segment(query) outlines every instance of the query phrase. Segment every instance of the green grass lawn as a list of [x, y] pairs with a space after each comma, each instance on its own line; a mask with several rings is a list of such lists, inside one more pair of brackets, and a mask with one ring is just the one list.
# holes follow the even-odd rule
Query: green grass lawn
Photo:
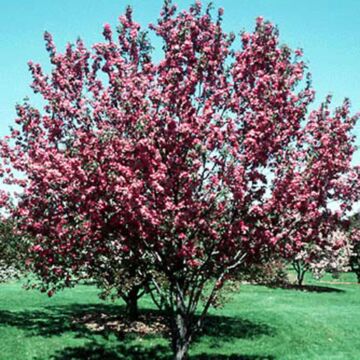
[[[281, 359], [337, 359], [356, 360], [360, 359], [360, 286], [355, 283], [355, 277], [351, 274], [346, 274], [340, 280], [355, 284], [331, 284], [323, 281], [333, 281], [329, 276], [319, 283], [307, 278], [307, 284], [315, 285], [307, 291], [301, 291], [293, 289], [270, 289], [262, 286], [242, 285], [238, 293], [231, 295], [230, 301], [221, 309], [211, 311], [204, 333], [196, 340], [191, 349], [191, 360], [209, 359], [230, 360]], [[119, 336], [116, 332], [106, 331], [94, 332], [82, 324], [73, 321], [74, 319], [92, 313], [115, 315], [124, 311], [121, 302], [114, 303], [98, 300], [96, 287], [82, 286], [59, 293], [52, 298], [34, 291], [25, 291], [18, 282], [0, 285], [0, 360], [46, 360], [91, 359], [118, 360], [129, 359], [133, 360], [158, 359], [164, 360], [170, 358], [166, 339], [153, 335], [142, 337], [135, 335]], [[152, 307], [149, 299], [144, 299], [141, 305], [145, 312]], [[324, 288], [318, 292], [316, 286]]]

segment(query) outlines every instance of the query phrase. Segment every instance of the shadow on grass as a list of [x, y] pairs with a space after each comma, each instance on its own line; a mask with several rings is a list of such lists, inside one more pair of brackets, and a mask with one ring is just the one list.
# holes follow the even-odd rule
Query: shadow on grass
[[[85, 345], [76, 347], [67, 347], [56, 352], [53, 356], [53, 360], [81, 359], [98, 360], [102, 359], [113, 360], [141, 360], [150, 359], [167, 360], [172, 358], [167, 346], [158, 345], [149, 347], [149, 343], [144, 346], [133, 344], [134, 337], [127, 334], [120, 334], [115, 330], [103, 326], [94, 331], [81, 320], [84, 317], [95, 319], [101, 325], [101, 319], [115, 318], [124, 315], [124, 307], [116, 305], [98, 304], [89, 305], [75, 304], [66, 306], [52, 306], [46, 307], [42, 310], [14, 312], [8, 311], [0, 311], [0, 324], [21, 329], [27, 332], [29, 336], [40, 336], [45, 337], [60, 336], [65, 333], [73, 332], [75, 337], [89, 340]], [[221, 347], [226, 347], [226, 343], [238, 339], [253, 339], [259, 336], [270, 336], [274, 335], [274, 329], [265, 324], [252, 322], [248, 320], [235, 317], [209, 315], [205, 322], [204, 330], [197, 337], [195, 341], [199, 341], [203, 336], [210, 349], [221, 352]], [[251, 356], [236, 354], [231, 355], [211, 354], [192, 355], [193, 360], [217, 359], [222, 360], [249, 360], [274, 359], [268, 356]], [[165, 315], [155, 310], [143, 310], [142, 314], [148, 314], [149, 318]], [[108, 341], [111, 334], [115, 335], [119, 340]], [[145, 335], [147, 336], [162, 337], [162, 334]]]
[[275, 360], [275, 357], [270, 355], [269, 356], [259, 355], [235, 355], [237, 354], [230, 355], [210, 354], [203, 354], [195, 356], [190, 356], [190, 360], [208, 360], [206, 359], [213, 360]]
[[[84, 323], [77, 322], [76, 319], [86, 315], [117, 314], [125, 312], [123, 306], [97, 304], [91, 305], [75, 305], [67, 306], [54, 306], [44, 307], [44, 310], [14, 312], [8, 311], [0, 311], [0, 323], [5, 325], [17, 327], [28, 332], [28, 336], [40, 336], [45, 337], [58, 336], [67, 332], [76, 332], [76, 337], [86, 337], [95, 333], [87, 328]], [[105, 330], [101, 334], [106, 337], [108, 332]]]
[[259, 336], [273, 336], [275, 332], [273, 328], [266, 324], [257, 322], [257, 323], [244, 319], [236, 317], [216, 316], [208, 316], [204, 322], [204, 327], [203, 331], [199, 335], [199, 337], [204, 336], [212, 337], [218, 340], [221, 338], [225, 338], [226, 341], [230, 341], [235, 338], [253, 339]]
[[[287, 284], [285, 285], [277, 286], [283, 289], [290, 289], [307, 292], [328, 293], [332, 293], [330, 292], [337, 293], [344, 293], [345, 291], [346, 290], [330, 287], [325, 286], [307, 285], [302, 285], [302, 286], [295, 284]], [[272, 286], [270, 287], [276, 288], [276, 286]]]
[[[157, 345], [151, 348], [145, 348], [137, 346], [127, 346], [123, 344], [118, 345], [109, 349], [95, 342], [89, 344], [82, 347], [69, 347], [57, 352], [54, 356], [51, 357], [51, 360], [66, 360], [70, 359], [75, 360], [142, 360], [173, 360], [173, 355], [169, 352], [169, 348], [161, 345]], [[230, 355], [216, 354], [207, 354], [194, 355], [189, 357], [189, 360], [275, 360], [274, 356], [252, 355], [246, 355], [234, 354]]]
[[86, 345], [77, 347], [68, 347], [58, 351], [49, 359], [54, 360], [66, 360], [70, 359], [75, 360], [144, 360], [152, 359], [157, 360], [171, 360], [171, 355], [168, 348], [164, 346], [158, 345], [151, 348], [147, 348], [136, 346], [129, 346], [120, 343], [110, 348], [105, 345], [100, 344], [94, 341]]

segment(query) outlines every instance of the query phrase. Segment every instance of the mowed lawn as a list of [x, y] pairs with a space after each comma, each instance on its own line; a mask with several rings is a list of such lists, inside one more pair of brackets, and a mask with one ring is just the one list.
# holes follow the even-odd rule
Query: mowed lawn
[[[223, 308], [211, 311], [205, 331], [194, 343], [191, 349], [191, 359], [249, 360], [262, 359], [337, 359], [356, 360], [360, 359], [360, 286], [356, 284], [354, 274], [344, 274], [335, 284], [329, 276], [317, 282], [308, 278], [306, 283], [312, 285], [306, 292], [293, 289], [272, 289], [262, 286], [242, 285], [239, 292], [233, 295]], [[123, 311], [122, 302], [100, 301], [97, 296], [97, 289], [91, 286], [82, 286], [64, 291], [51, 298], [37, 292], [23, 290], [19, 281], [0, 285], [0, 360], [90, 359], [119, 360], [171, 359], [168, 347], [167, 340], [158, 335], [121, 335], [117, 332], [106, 329], [96, 331], [75, 320], [95, 313], [104, 316], [115, 316]], [[141, 303], [143, 311], [148, 312], [151, 307], [151, 301], [145, 298]]]

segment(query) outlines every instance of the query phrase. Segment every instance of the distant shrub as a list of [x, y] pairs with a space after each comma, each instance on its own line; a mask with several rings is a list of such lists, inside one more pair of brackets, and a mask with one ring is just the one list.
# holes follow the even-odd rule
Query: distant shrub
[[253, 283], [262, 284], [272, 286], [283, 286], [288, 284], [289, 282], [288, 276], [286, 268], [286, 264], [282, 260], [276, 259], [259, 264], [255, 264], [251, 266], [245, 271], [243, 276], [241, 276], [241, 280], [246, 281]]
[[14, 223], [8, 219], [3, 219], [0, 223], [0, 282], [2, 282], [17, 278], [25, 271], [25, 264], [28, 253], [29, 241], [26, 239], [17, 235], [15, 229]]

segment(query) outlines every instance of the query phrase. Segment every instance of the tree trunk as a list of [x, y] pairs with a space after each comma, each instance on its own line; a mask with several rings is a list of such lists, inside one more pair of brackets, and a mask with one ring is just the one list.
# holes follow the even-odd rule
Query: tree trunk
[[172, 332], [172, 344], [174, 355], [174, 360], [186, 360], [188, 357], [188, 353], [190, 342], [186, 320], [183, 315], [177, 313], [173, 327]]
[[301, 261], [294, 261], [293, 263], [293, 267], [296, 272], [297, 276], [297, 282], [299, 287], [302, 287], [303, 285], [304, 277], [306, 272], [306, 268], [299, 262]]
[[177, 347], [175, 352], [174, 355], [174, 360], [184, 360], [188, 359], [188, 354], [189, 344], [184, 344], [184, 345]]
[[139, 312], [138, 309], [138, 294], [140, 289], [138, 286], [134, 286], [128, 293], [125, 300], [126, 302], [126, 307], [127, 313], [130, 319], [134, 321], [138, 319]]
[[184, 360], [188, 359], [188, 352], [191, 340], [191, 336], [190, 332], [189, 321], [182, 306], [179, 298], [177, 298], [177, 305], [176, 314], [173, 314], [172, 325], [172, 347], [174, 356], [174, 360]]
[[300, 270], [297, 275], [297, 278], [299, 287], [302, 287], [303, 285], [303, 283], [305, 272], [304, 270]]

